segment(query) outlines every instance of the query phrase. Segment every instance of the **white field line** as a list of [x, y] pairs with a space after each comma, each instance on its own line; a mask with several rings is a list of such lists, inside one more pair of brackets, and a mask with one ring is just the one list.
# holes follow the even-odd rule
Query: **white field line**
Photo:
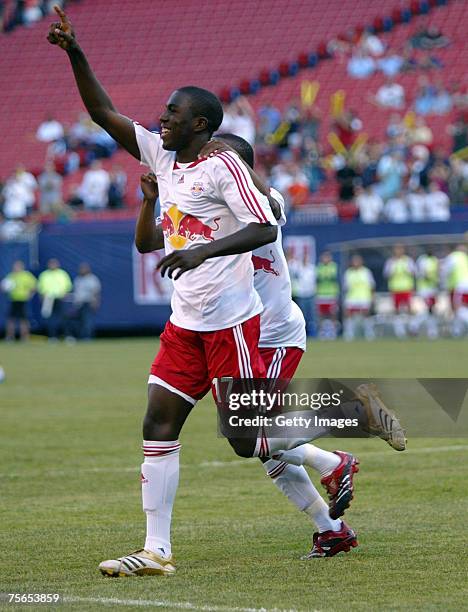
[[[292, 609], [286, 610], [282, 610], [275, 608], [256, 608], [236, 607], [212, 605], [199, 605], [188, 602], [174, 602], [163, 600], [151, 600], [123, 599], [99, 597], [83, 597], [65, 596], [62, 600], [66, 603], [94, 603], [104, 605], [153, 607], [158, 608], [173, 609], [190, 610], [202, 612], [299, 612]], [[316, 610], [314, 612], [320, 612]]]
[[[120, 466], [110, 467], [70, 468], [66, 469], [26, 470], [19, 472], [0, 472], [0, 478], [26, 477], [34, 475], [51, 476], [63, 476], [72, 475], [76, 473], [136, 473], [141, 469], [137, 466], [127, 467]], [[181, 469], [195, 468], [199, 469], [222, 468], [229, 467], [235, 465], [251, 465], [254, 463], [253, 459], [240, 459], [236, 460], [219, 461], [219, 460], [188, 464], [181, 464]], [[402, 456], [417, 454], [423, 454], [442, 453], [468, 450], [468, 445], [451, 445], [447, 446], [425, 447], [414, 448], [398, 454]], [[365, 451], [357, 453], [359, 457], [374, 457], [387, 455], [392, 452], [388, 449], [380, 451]]]

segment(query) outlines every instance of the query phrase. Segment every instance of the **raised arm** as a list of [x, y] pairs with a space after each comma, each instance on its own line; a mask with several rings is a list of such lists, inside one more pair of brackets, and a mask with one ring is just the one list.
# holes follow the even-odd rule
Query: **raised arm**
[[70, 61], [81, 98], [93, 121], [105, 129], [124, 149], [140, 161], [140, 153], [135, 134], [134, 126], [131, 120], [117, 112], [109, 96], [96, 77], [89, 64], [84, 53], [77, 42], [74, 30], [67, 16], [60, 7], [56, 6], [54, 8], [61, 21], [51, 24], [47, 38], [51, 44], [57, 45], [67, 52]]

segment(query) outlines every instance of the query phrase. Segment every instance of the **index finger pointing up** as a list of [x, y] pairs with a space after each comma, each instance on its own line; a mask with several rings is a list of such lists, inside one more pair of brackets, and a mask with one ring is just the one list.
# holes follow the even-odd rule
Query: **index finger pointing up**
[[69, 24], [67, 16], [64, 12], [58, 5], [54, 5], [54, 9], [60, 18], [62, 24]]

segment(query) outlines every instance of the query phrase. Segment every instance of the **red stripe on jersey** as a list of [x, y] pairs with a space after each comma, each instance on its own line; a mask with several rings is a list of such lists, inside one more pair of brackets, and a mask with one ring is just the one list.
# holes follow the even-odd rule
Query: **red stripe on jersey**
[[249, 195], [249, 192], [253, 196], [252, 191], [247, 187], [246, 189], [244, 182], [245, 178], [242, 173], [233, 163], [232, 157], [225, 157], [225, 154], [221, 153], [217, 155], [225, 164], [233, 176], [235, 180], [240, 194], [249, 211], [259, 219], [261, 223], [266, 223], [267, 220], [260, 208], [260, 214], [255, 211], [255, 207]]
[[246, 169], [242, 168], [242, 163], [237, 160], [236, 155], [227, 153], [222, 153], [218, 154], [222, 157], [229, 159], [236, 172], [245, 191], [254, 209], [253, 211], [256, 216], [262, 219], [264, 223], [268, 222], [262, 209], [254, 193], [250, 187], [244, 173]]

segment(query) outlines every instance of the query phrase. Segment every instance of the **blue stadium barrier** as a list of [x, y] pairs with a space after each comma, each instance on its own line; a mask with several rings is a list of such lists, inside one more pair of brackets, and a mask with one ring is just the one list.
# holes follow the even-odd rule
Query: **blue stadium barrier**
[[[167, 300], [167, 286], [162, 282], [158, 273], [154, 274], [155, 265], [161, 253], [148, 255], [143, 258], [136, 253], [133, 243], [134, 221], [115, 221], [111, 222], [78, 222], [71, 224], [53, 224], [45, 226], [39, 235], [36, 262], [28, 244], [20, 243], [0, 242], [0, 279], [6, 275], [15, 259], [23, 259], [27, 265], [36, 275], [45, 268], [49, 258], [57, 256], [62, 266], [74, 279], [80, 262], [87, 261], [102, 283], [102, 304], [96, 319], [97, 329], [102, 331], [111, 330], [151, 330], [155, 332], [161, 330], [170, 313], [169, 304], [154, 302]], [[373, 238], [395, 237], [395, 241], [410, 236], [461, 234], [468, 231], [468, 218], [444, 223], [411, 223], [399, 225], [389, 224], [366, 225], [358, 223], [319, 225], [301, 225], [289, 224], [284, 227], [284, 236], [313, 236], [317, 254], [334, 243]], [[31, 306], [33, 321], [33, 329], [39, 329], [42, 325], [39, 313], [39, 302], [36, 295]], [[5, 295], [0, 293], [0, 330], [4, 327], [7, 302]]]

